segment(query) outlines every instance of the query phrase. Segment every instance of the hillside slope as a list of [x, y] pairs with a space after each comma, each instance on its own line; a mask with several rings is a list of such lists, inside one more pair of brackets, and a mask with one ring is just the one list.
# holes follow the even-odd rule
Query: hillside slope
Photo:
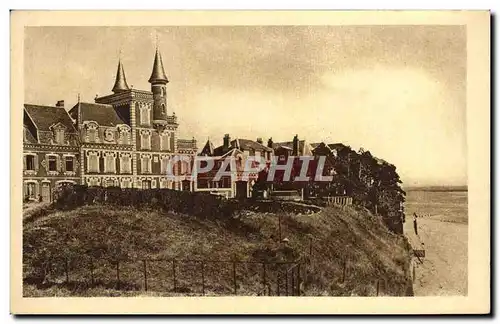
[[[263, 281], [268, 285], [267, 293], [284, 294], [294, 282], [293, 274], [288, 277], [287, 266], [278, 262], [292, 262], [300, 259], [303, 263], [300, 270], [301, 295], [365, 296], [384, 295], [412, 295], [412, 289], [409, 277], [409, 247], [404, 238], [389, 232], [379, 219], [363, 209], [329, 207], [315, 214], [281, 215], [281, 235], [287, 242], [279, 241], [279, 216], [275, 214], [244, 211], [235, 218], [224, 220], [207, 220], [186, 215], [149, 209], [120, 208], [103, 205], [81, 207], [70, 211], [52, 211], [42, 217], [25, 220], [23, 238], [24, 260], [25, 296], [77, 295], [82, 296], [123, 296], [144, 294], [144, 282], [147, 281], [149, 295], [201, 294], [199, 282], [203, 281], [204, 293], [208, 295], [233, 294], [235, 290], [237, 295], [258, 295], [265, 288]], [[121, 261], [118, 282], [113, 260], [134, 260]], [[266, 262], [267, 269], [262, 270], [262, 264], [249, 262]], [[208, 262], [201, 264], [202, 260], [239, 262]], [[142, 259], [162, 260], [148, 262], [146, 266]], [[177, 260], [172, 268], [172, 258]], [[204, 272], [200, 276], [200, 265]]]

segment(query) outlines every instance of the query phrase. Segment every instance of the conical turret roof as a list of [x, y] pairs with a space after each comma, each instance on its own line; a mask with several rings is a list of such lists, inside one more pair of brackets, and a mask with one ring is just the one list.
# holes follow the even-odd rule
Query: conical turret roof
[[164, 70], [162, 59], [162, 58], [157, 46], [156, 50], [153, 67], [152, 73], [150, 78], [149, 79], [149, 83], [153, 83], [160, 82], [168, 83], [169, 82]]
[[111, 90], [115, 93], [125, 91], [130, 89], [126, 81], [126, 79], [123, 67], [121, 60], [119, 60], [118, 65], [115, 83], [113, 89]]

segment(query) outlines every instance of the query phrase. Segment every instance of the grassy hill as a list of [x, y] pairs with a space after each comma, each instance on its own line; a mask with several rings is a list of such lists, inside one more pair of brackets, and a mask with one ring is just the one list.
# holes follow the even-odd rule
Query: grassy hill
[[[280, 263], [301, 260], [300, 277], [302, 295], [366, 296], [383, 295], [412, 295], [412, 290], [409, 275], [410, 248], [403, 237], [389, 232], [380, 219], [367, 211], [348, 207], [343, 208], [329, 207], [312, 214], [281, 214], [281, 233], [286, 242], [278, 240], [279, 214], [245, 211], [228, 220], [208, 220], [187, 215], [150, 209], [121, 208], [105, 205], [91, 205], [68, 211], [48, 210], [24, 218], [23, 246], [24, 254], [24, 296], [125, 296], [142, 295], [165, 296], [184, 294], [199, 295], [203, 284], [206, 295], [233, 294], [236, 287], [237, 295], [256, 295], [265, 291], [276, 295], [279, 289], [283, 295], [286, 287], [297, 283], [288, 265]], [[120, 260], [120, 281], [116, 277], [116, 266], [113, 260]], [[144, 269], [147, 277], [148, 291], [144, 291]], [[265, 275], [260, 262], [267, 262]], [[202, 260], [231, 262], [206, 262], [202, 265]], [[142, 259], [157, 260], [144, 263]], [[172, 261], [175, 257], [176, 262], [173, 270]]]

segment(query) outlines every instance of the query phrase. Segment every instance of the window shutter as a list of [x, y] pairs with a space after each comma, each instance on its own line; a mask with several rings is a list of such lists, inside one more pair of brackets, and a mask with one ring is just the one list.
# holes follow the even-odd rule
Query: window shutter
[[38, 154], [35, 154], [34, 159], [34, 168], [35, 172], [38, 172], [39, 167]]
[[63, 156], [62, 159], [61, 164], [61, 168], [62, 172], [66, 172], [67, 171], [66, 168], [66, 161], [67, 157], [65, 156]]
[[23, 155], [23, 170], [26, 170], [27, 168], [27, 155]]
[[156, 181], [157, 180], [153, 179], [151, 181], [151, 188], [154, 188], [152, 189], [156, 188]]

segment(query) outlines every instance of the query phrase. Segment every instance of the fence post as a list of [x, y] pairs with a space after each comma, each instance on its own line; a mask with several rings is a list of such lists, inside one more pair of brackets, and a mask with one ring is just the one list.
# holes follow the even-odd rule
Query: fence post
[[65, 271], [66, 279], [66, 283], [69, 283], [69, 259], [67, 258], [65, 258]]
[[282, 240], [281, 222], [281, 212], [278, 216], [278, 222], [279, 238], [280, 243]]
[[312, 235], [309, 239], [309, 256], [311, 262], [313, 250], [313, 239]]
[[300, 264], [300, 262], [297, 266], [297, 296], [300, 296], [301, 294], [300, 288], [301, 282], [301, 281]]
[[90, 261], [90, 266], [91, 282], [92, 287], [94, 284], [94, 271], [93, 260], [91, 256]]
[[145, 291], [148, 291], [147, 274], [147, 260], [143, 260], [143, 266], [144, 282], [144, 287]]
[[345, 281], [346, 274], [347, 264], [347, 258], [345, 258], [344, 261], [343, 271], [342, 278], [342, 283], [346, 282]]
[[286, 291], [285, 296], [288, 296], [288, 290], [289, 292], [288, 287], [288, 269], [285, 269], [285, 289]]
[[174, 292], [177, 291], [176, 282], [176, 263], [175, 259], [172, 259], [172, 265], [173, 281], [173, 288]]
[[117, 284], [117, 288], [119, 291], [120, 287], [120, 280], [119, 265], [119, 260], [117, 260], [116, 263], [116, 270]]
[[203, 260], [201, 263], [201, 270], [202, 286], [202, 295], [205, 295], [205, 284], [204, 271], [205, 263]]
[[237, 294], [237, 290], [236, 273], [236, 263], [237, 262], [233, 261], [233, 278], [234, 292], [235, 296]]
[[280, 296], [280, 274], [278, 271], [277, 278], [277, 284], [276, 288], [277, 296]]
[[263, 286], [265, 287], [267, 283], [266, 272], [266, 263], [262, 263], [263, 271]]
[[291, 275], [291, 290], [292, 296], [295, 296], [295, 283], [294, 272], [295, 268], [292, 268]]
[[379, 296], [380, 283], [380, 279], [377, 280], [377, 285], [376, 290], [377, 288], [376, 295]]

